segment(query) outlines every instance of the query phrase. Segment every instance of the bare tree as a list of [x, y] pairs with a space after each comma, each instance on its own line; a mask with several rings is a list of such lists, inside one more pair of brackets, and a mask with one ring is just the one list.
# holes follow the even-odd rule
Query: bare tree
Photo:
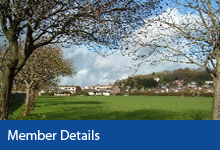
[[[163, 61], [177, 62], [182, 63], [191, 64], [195, 64], [207, 70], [212, 77], [214, 81], [215, 85], [213, 104], [213, 108], [212, 119], [216, 120], [220, 120], [220, 0], [185, 0], [182, 2], [172, 1], [175, 6], [170, 8], [163, 12], [158, 16], [145, 20], [145, 23], [143, 27], [135, 32], [133, 35], [125, 40], [130, 42], [125, 42], [127, 47], [125, 51], [130, 54], [133, 58], [139, 60], [143, 61], [140, 63], [147, 62], [151, 62], [155, 63]], [[131, 39], [134, 42], [131, 45]]]
[[50, 45], [39, 48], [36, 52], [35, 50], [21, 70], [16, 76], [15, 79], [16, 83], [24, 83], [26, 87], [26, 100], [25, 105], [24, 116], [28, 115], [30, 112], [30, 107], [34, 105], [30, 104], [35, 101], [35, 96], [37, 91], [46, 86], [53, 85], [57, 84], [60, 76], [70, 76], [74, 74], [75, 72], [73, 66], [70, 61], [64, 58], [64, 57], [60, 48], [53, 46]]
[[[107, 48], [112, 49], [116, 49], [120, 46], [120, 42], [126, 33], [131, 31], [140, 25], [142, 19], [150, 15], [152, 10], [155, 9], [158, 4], [159, 0], [46, 0], [0, 0], [0, 17], [1, 31], [0, 36], [4, 36], [6, 39], [10, 56], [8, 65], [3, 69], [0, 70], [2, 75], [1, 80], [0, 105], [0, 119], [7, 119], [8, 103], [14, 76], [18, 73], [34, 50], [42, 46], [49, 44], [62, 43], [64, 42], [68, 44], [86, 44], [90, 46], [90, 48], [104, 48], [104, 52]], [[25, 44], [20, 55], [18, 51], [19, 47], [18, 45], [19, 41], [23, 41], [25, 38]]]

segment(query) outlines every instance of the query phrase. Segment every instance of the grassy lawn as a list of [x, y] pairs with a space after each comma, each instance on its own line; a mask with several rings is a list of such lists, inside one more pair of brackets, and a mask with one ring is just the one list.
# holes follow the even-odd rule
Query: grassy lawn
[[82, 96], [75, 96], [71, 97], [39, 97], [37, 100], [37, 105], [31, 113], [29, 117], [21, 118], [23, 106], [22, 106], [10, 115], [9, 119], [31, 119], [38, 120], [42, 119], [47, 120], [211, 120], [211, 112], [212, 98], [208, 98], [202, 97], [199, 98], [195, 97], [187, 97], [183, 98], [179, 97], [167, 97], [135, 96], [131, 96], [127, 97], [121, 96], [113, 96], [109, 97], [97, 96], [92, 97]]

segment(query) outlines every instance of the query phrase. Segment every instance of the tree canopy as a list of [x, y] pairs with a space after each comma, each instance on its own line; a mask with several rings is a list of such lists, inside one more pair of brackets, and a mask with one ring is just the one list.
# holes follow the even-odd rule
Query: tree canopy
[[61, 76], [71, 76], [76, 73], [75, 72], [75, 68], [74, 70], [73, 65], [68, 59], [65, 59], [60, 48], [55, 46], [49, 45], [40, 48], [32, 54], [25, 65], [17, 75], [16, 75], [14, 84], [22, 84], [25, 86], [26, 92], [26, 104], [24, 114], [25, 116], [29, 114], [30, 108], [34, 104], [36, 95], [37, 95], [39, 91], [43, 89], [46, 86], [53, 86], [58, 84], [60, 75]]
[[[91, 50], [98, 51], [102, 48], [105, 53], [107, 49], [116, 49], [120, 47], [120, 42], [126, 34], [131, 32], [139, 27], [143, 19], [151, 15], [156, 8], [160, 0], [46, 0], [2, 0], [0, 3], [0, 25], [1, 23], [0, 35], [6, 39], [6, 45], [8, 48], [7, 52], [11, 53], [8, 63], [4, 69], [1, 68], [1, 73], [3, 76], [1, 77], [0, 110], [0, 119], [7, 119], [7, 112], [9, 99], [14, 77], [22, 68], [27, 60], [33, 52], [35, 50], [40, 47], [50, 44], [64, 43], [69, 44], [85, 44], [90, 46]], [[19, 54], [19, 42], [24, 42], [24, 45]]]
[[146, 19], [143, 27], [139, 29], [135, 32], [130, 35], [125, 41], [125, 53], [127, 53], [135, 59], [140, 60], [140, 65], [144, 62], [150, 62], [154, 64], [158, 62], [165, 61], [176, 62], [190, 64], [195, 64], [200, 67], [204, 68], [212, 76], [215, 83], [215, 87], [213, 107], [213, 119], [220, 119], [220, 49], [220, 4], [219, 0], [187, 0], [179, 1], [175, 0], [167, 1], [169, 8], [165, 10], [159, 15]]
[[135, 59], [141, 59], [144, 61], [156, 63], [158, 62], [165, 61], [176, 62], [190, 64], [195, 64], [205, 69], [214, 76], [216, 76], [217, 68], [217, 56], [219, 51], [220, 35], [220, 10], [220, 5], [218, 0], [210, 1], [212, 0], [196, 0], [188, 1], [186, 0], [182, 1], [170, 0], [169, 7], [165, 10], [159, 15], [151, 18], [146, 19], [144, 25], [130, 36], [129, 38], [125, 40], [126, 42], [128, 53], [133, 53], [132, 57]]

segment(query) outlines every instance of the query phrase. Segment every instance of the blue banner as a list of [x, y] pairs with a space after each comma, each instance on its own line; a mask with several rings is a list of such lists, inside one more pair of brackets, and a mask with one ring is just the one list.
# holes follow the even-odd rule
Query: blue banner
[[1, 126], [0, 131], [0, 140], [1, 148], [12, 150], [18, 149], [27, 150], [62, 149], [66, 150], [71, 149], [89, 150], [87, 149], [104, 150], [133, 150], [133, 149], [137, 150], [141, 149], [148, 150], [159, 150], [163, 149], [172, 150], [196, 150], [219, 149], [218, 145], [219, 141], [220, 129], [219, 131], [220, 121], [109, 121], [104, 121], [0, 121]]

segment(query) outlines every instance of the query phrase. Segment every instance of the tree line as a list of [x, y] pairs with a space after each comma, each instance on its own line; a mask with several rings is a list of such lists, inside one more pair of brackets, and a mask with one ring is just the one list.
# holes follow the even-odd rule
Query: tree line
[[205, 70], [200, 68], [196, 69], [185, 68], [183, 69], [179, 69], [170, 71], [168, 70], [163, 71], [155, 73], [155, 72], [145, 75], [139, 75], [127, 78], [128, 79], [118, 80], [114, 84], [120, 87], [127, 86], [131, 87], [132, 88], [136, 88], [139, 90], [143, 88], [150, 88], [157, 87], [160, 85], [164, 85], [168, 84], [172, 86], [173, 85], [175, 80], [183, 80], [185, 84], [186, 84], [193, 81], [197, 83], [199, 85], [204, 85], [205, 81], [212, 81], [212, 78], [209, 73]]

